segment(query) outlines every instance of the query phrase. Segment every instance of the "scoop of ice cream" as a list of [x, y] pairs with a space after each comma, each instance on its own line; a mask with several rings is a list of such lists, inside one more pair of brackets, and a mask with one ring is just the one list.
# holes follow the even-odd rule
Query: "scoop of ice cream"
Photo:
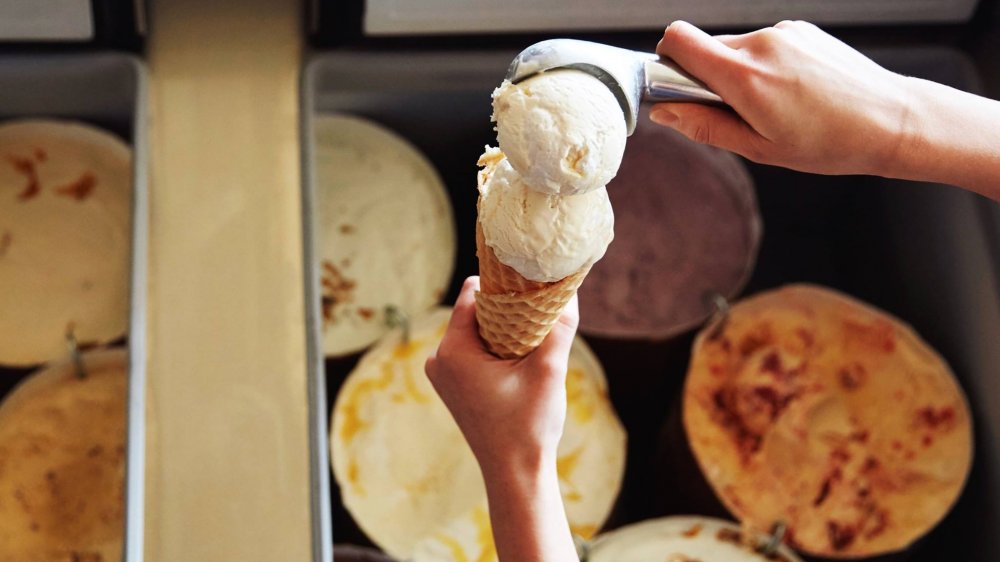
[[528, 280], [540, 282], [556, 282], [599, 260], [604, 254], [613, 237], [614, 216], [606, 189], [602, 188], [568, 197], [541, 193], [529, 188], [500, 149], [488, 147], [478, 163], [482, 167], [479, 179], [480, 198], [478, 211], [485, 241], [500, 262], [514, 269]]
[[602, 189], [615, 176], [621, 162], [626, 142], [627, 133], [624, 115], [618, 102], [607, 86], [594, 77], [581, 71], [564, 70], [546, 72], [516, 84], [505, 81], [493, 92], [493, 119], [496, 123], [499, 145], [508, 158], [511, 165], [531, 188], [543, 193], [569, 195]]

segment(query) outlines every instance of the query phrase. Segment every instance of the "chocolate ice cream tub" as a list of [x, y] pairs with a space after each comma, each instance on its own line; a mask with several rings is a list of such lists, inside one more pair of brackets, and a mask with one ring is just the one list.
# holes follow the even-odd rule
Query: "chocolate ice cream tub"
[[620, 169], [606, 188], [615, 213], [614, 239], [603, 258], [595, 263], [579, 292], [581, 333], [606, 339], [665, 340], [700, 326], [716, 311], [718, 299], [736, 299], [753, 272], [764, 229], [757, 205], [754, 183], [744, 164], [733, 153], [695, 143], [675, 131], [649, 123], [647, 108], [640, 111], [638, 128], [628, 140]]

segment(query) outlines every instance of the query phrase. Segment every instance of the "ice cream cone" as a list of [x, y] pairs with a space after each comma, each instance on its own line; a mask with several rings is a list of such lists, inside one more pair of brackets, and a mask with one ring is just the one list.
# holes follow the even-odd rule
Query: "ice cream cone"
[[486, 244], [481, 225], [477, 222], [476, 238], [480, 277], [480, 290], [476, 294], [476, 313], [480, 334], [493, 354], [505, 359], [522, 357], [540, 345], [558, 319], [566, 305], [576, 292], [590, 269], [590, 264], [556, 282], [536, 282], [525, 278], [514, 269], [500, 262], [490, 247]]

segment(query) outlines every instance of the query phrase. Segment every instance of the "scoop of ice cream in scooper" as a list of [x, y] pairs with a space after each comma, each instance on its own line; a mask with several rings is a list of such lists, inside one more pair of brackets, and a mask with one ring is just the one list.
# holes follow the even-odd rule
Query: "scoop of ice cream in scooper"
[[515, 168], [531, 186], [542, 192], [569, 195], [603, 187], [613, 178], [620, 163], [626, 137], [634, 133], [641, 101], [679, 101], [724, 105], [722, 99], [671, 61], [655, 54], [638, 52], [586, 41], [562, 39], [538, 42], [523, 51], [511, 62], [506, 79], [494, 94], [494, 113], [500, 146]]
[[629, 135], [635, 130], [639, 106], [642, 101], [659, 102], [693, 102], [717, 105], [725, 105], [721, 97], [681, 69], [671, 60], [652, 53], [639, 52], [587, 41], [564, 39], [553, 39], [537, 43], [524, 50], [514, 59], [509, 68], [507, 78], [511, 83], [517, 84], [544, 72], [565, 69], [579, 70], [593, 76], [605, 84], [618, 101], [624, 114]]

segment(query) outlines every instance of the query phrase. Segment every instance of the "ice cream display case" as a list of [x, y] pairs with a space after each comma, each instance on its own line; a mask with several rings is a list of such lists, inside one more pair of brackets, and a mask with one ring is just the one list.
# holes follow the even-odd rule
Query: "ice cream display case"
[[0, 487], [4, 495], [0, 519], [0, 545], [9, 559], [140, 560], [142, 551], [145, 421], [145, 299], [146, 280], [145, 69], [135, 56], [117, 53], [22, 53], [0, 53], [0, 294]]
[[[863, 27], [834, 30], [890, 70], [979, 93], [991, 61], [972, 63], [962, 38], [979, 0], [799, 1], [788, 6], [765, 2], [617, 3], [528, 2], [333, 0], [231, 2], [99, 0], [36, 0], [0, 4], [0, 560], [143, 561], [186, 559], [310, 559], [314, 562], [496, 562], [481, 470], [423, 369], [442, 339], [462, 280], [483, 270], [482, 190], [502, 164], [490, 98], [520, 50], [557, 32], [648, 53], [658, 38], [659, 19], [685, 18], [723, 33], [789, 16]], [[605, 195], [614, 212], [614, 238], [601, 260], [571, 272], [582, 316], [566, 372], [567, 418], [556, 461], [561, 495], [581, 562], [747, 560], [1000, 561], [1000, 419], [1000, 205], [954, 187], [873, 177], [812, 175], [753, 163], [651, 123], [646, 105]]]
[[[406, 432], [390, 429], [396, 416], [408, 416], [406, 403], [437, 400], [425, 385], [405, 382], [420, 374], [418, 354], [441, 336], [426, 328], [429, 301], [450, 304], [466, 276], [476, 274], [476, 162], [486, 145], [496, 144], [489, 99], [517, 50], [350, 50], [313, 53], [305, 67], [302, 92], [306, 290], [309, 316], [313, 517], [316, 561], [361, 552], [346, 544], [381, 549], [397, 560], [492, 559], [487, 522], [473, 510], [450, 521], [435, 519], [456, 506], [452, 491], [401, 469], [445, 457], [434, 435], [420, 435], [420, 423], [408, 423]], [[726, 155], [685, 161], [705, 162], [671, 175], [669, 170], [622, 170], [620, 181], [639, 182], [635, 189], [664, 190], [655, 206], [668, 216], [675, 206], [715, 204], [727, 224], [685, 225], [682, 248], [695, 248], [683, 261], [639, 269], [649, 278], [636, 298], [679, 290], [670, 272], [683, 272], [684, 303], [696, 318], [657, 331], [658, 321], [633, 332], [589, 330], [584, 318], [581, 336], [607, 380], [593, 399], [605, 404], [628, 436], [623, 475], [610, 512], [573, 529], [589, 545], [608, 544], [605, 533], [664, 516], [737, 517], [712, 491], [696, 463], [678, 471], [687, 438], [671, 445], [671, 420], [679, 416], [695, 335], [724, 320], [726, 304], [793, 282], [831, 287], [879, 308], [907, 323], [947, 362], [968, 401], [970, 419], [956, 431], [969, 431], [968, 480], [960, 463], [954, 470], [962, 494], [931, 518], [935, 523], [901, 548], [886, 548], [867, 558], [993, 560], [1000, 554], [996, 537], [981, 531], [1000, 523], [1000, 458], [995, 365], [1000, 361], [1000, 293], [996, 265], [996, 206], [957, 188], [876, 178], [815, 176], [738, 161]], [[427, 208], [438, 208], [437, 223], [447, 228], [428, 237], [426, 224], [414, 235], [430, 244], [404, 252], [419, 264], [358, 265], [361, 253], [340, 256], [333, 276], [324, 260], [339, 239], [357, 234], [350, 220], [329, 221], [330, 208], [349, 209], [354, 203], [336, 204], [336, 193], [365, 177], [342, 178], [329, 173], [330, 147], [372, 153], [360, 137], [331, 133], [327, 126], [339, 119], [345, 128], [358, 119], [403, 139], [434, 171], [431, 181], [397, 174], [396, 190], [425, 189], [428, 181], [448, 196], [446, 209], [414, 203], [412, 212], [425, 218]], [[973, 66], [963, 54], [943, 47], [872, 51], [875, 60], [896, 71], [975, 91], [979, 84]], [[336, 320], [380, 325], [368, 342], [336, 353], [325, 352], [324, 334]], [[371, 452], [365, 469], [348, 461], [344, 437], [375, 433], [379, 453]], [[616, 229], [643, 233], [647, 203], [616, 206]], [[392, 279], [425, 297], [399, 296], [400, 287], [384, 287], [382, 300], [359, 296], [367, 279]], [[390, 505], [445, 505], [416, 525], [406, 523]], [[627, 151], [656, 151], [653, 124], [642, 119]], [[359, 493], [384, 498], [382, 518], [358, 506], [359, 481], [370, 485]], [[697, 252], [700, 239], [716, 244], [719, 235], [736, 250], [712, 249], [711, 255], [730, 256], [721, 264]], [[609, 272], [589, 298], [607, 300], [619, 281]], [[679, 192], [689, 184], [721, 194], [691, 203]], [[378, 248], [397, 235], [382, 232], [352, 246]], [[597, 478], [560, 484], [586, 498]], [[846, 533], [839, 525], [833, 534], [822, 530], [822, 539], [844, 544]], [[622, 252], [640, 252], [643, 244], [621, 237]], [[876, 525], [867, 519], [851, 533], [871, 533]], [[803, 559], [811, 560], [821, 549], [798, 548]], [[393, 474], [376, 483], [368, 477], [383, 470]], [[618, 471], [614, 462], [604, 461], [604, 473]], [[719, 297], [689, 302], [703, 292]], [[386, 300], [410, 298], [398, 308]], [[791, 531], [784, 541], [801, 547]], [[616, 179], [607, 186], [614, 204]], [[428, 263], [445, 276], [428, 275]], [[382, 221], [378, 229], [391, 230], [394, 223]]]

